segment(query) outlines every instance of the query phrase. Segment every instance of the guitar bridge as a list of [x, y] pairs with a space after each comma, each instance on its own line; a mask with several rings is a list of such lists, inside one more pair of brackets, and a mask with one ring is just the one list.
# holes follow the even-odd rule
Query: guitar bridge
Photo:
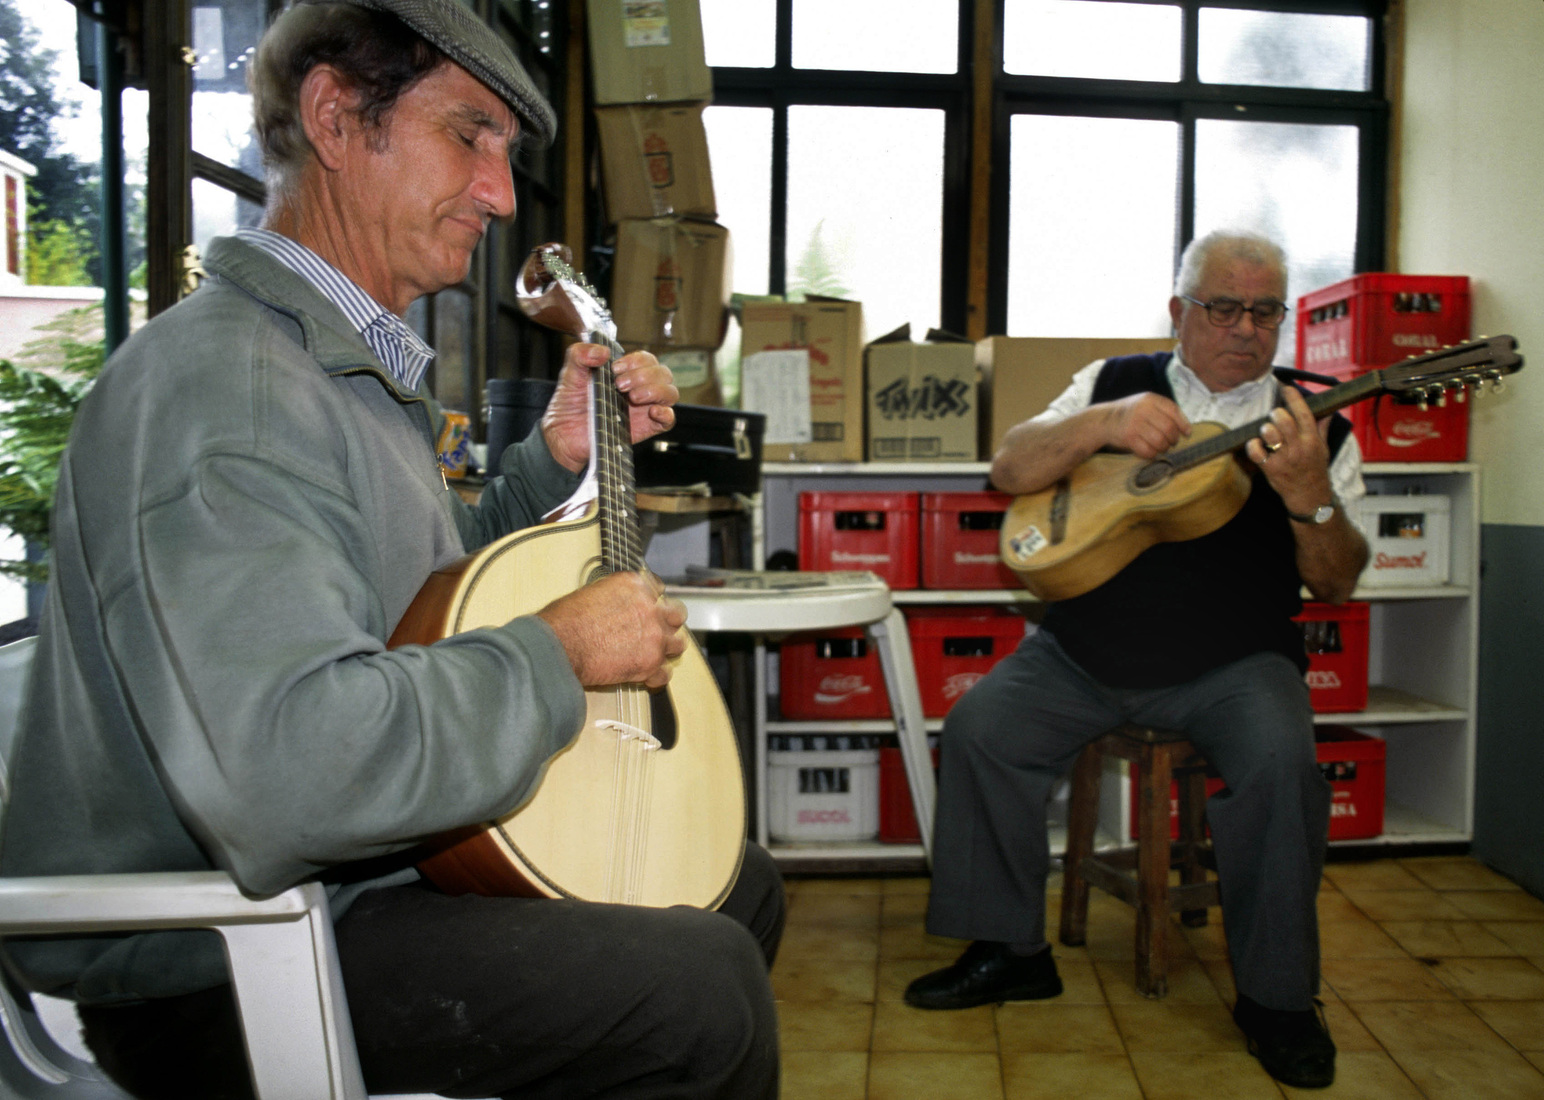
[[1050, 541], [1052, 545], [1059, 545], [1065, 540], [1071, 500], [1071, 484], [1069, 478], [1063, 478], [1057, 482], [1050, 507], [1051, 534]]

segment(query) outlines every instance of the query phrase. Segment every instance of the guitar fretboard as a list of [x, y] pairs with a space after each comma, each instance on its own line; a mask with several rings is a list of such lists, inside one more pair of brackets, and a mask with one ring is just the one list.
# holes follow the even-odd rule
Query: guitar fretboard
[[604, 338], [613, 358], [595, 371], [593, 380], [596, 426], [596, 471], [599, 501], [602, 562], [607, 572], [637, 571], [643, 567], [643, 555], [638, 522], [630, 425], [625, 400], [616, 387], [612, 363], [624, 351], [614, 340]]

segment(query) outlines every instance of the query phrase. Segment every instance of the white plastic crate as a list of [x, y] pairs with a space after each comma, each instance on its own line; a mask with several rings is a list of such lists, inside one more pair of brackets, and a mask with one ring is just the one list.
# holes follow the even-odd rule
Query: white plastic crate
[[879, 752], [877, 747], [849, 747], [854, 743], [865, 745], [868, 738], [798, 736], [773, 738], [768, 754], [768, 829], [771, 839], [782, 841], [862, 841], [877, 838], [879, 825]]
[[1425, 586], [1447, 584], [1450, 578], [1450, 539], [1451, 529], [1450, 498], [1443, 495], [1368, 495], [1348, 508], [1349, 517], [1367, 539], [1370, 551], [1369, 561], [1360, 578], [1359, 584], [1367, 588]]

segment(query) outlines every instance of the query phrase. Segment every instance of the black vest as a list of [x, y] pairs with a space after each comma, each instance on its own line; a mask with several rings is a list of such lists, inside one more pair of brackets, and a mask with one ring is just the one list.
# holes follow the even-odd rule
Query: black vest
[[[1294, 539], [1283, 502], [1257, 470], [1250, 494], [1237, 516], [1215, 532], [1190, 541], [1161, 543], [1146, 550], [1109, 581], [1086, 594], [1050, 605], [1043, 622], [1068, 655], [1095, 679], [1111, 687], [1154, 688], [1177, 685], [1257, 652], [1281, 652], [1306, 672], [1307, 663], [1301, 631], [1290, 619], [1301, 611], [1301, 579], [1296, 568]], [[1165, 371], [1172, 353], [1115, 357], [1106, 361], [1094, 388], [1092, 403], [1102, 403], [1145, 391], [1174, 399]], [[1338, 415], [1332, 419], [1329, 440], [1331, 456], [1337, 453], [1351, 426]]]

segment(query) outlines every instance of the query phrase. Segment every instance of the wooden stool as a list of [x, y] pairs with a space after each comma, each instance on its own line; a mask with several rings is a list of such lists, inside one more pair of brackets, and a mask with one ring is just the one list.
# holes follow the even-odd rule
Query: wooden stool
[[[1204, 831], [1205, 761], [1182, 734], [1128, 723], [1104, 734], [1082, 750], [1072, 773], [1059, 940], [1070, 947], [1085, 944], [1090, 883], [1136, 908], [1136, 986], [1145, 997], [1162, 998], [1167, 994], [1167, 941], [1169, 912], [1180, 911], [1184, 925], [1195, 927], [1207, 924], [1207, 907], [1219, 904], [1218, 884], [1205, 873], [1216, 866]], [[1094, 855], [1093, 846], [1104, 755], [1109, 754], [1140, 766], [1137, 846]], [[1171, 781], [1179, 780], [1179, 840], [1171, 842]], [[1169, 871], [1180, 868], [1180, 885], [1169, 886]]]

